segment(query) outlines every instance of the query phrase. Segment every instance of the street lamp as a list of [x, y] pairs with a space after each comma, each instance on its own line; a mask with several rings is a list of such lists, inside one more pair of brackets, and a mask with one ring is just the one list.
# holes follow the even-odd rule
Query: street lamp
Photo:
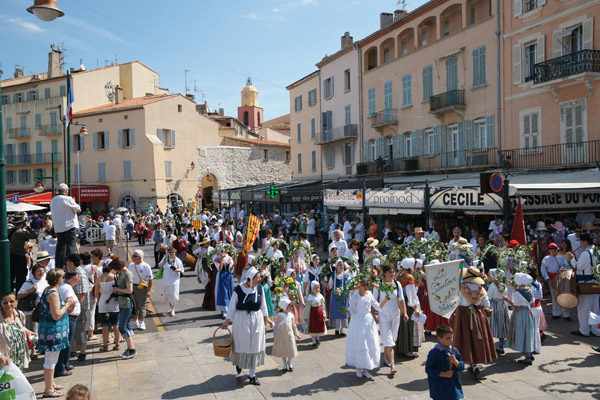
[[27, 8], [27, 11], [33, 14], [38, 18], [43, 21], [52, 21], [58, 17], [64, 16], [64, 12], [57, 8], [57, 0], [34, 0], [34, 5]]
[[[10, 253], [7, 228], [8, 229], [6, 199], [6, 175], [5, 170], [6, 162], [4, 150], [4, 137], [3, 126], [2, 103], [0, 100], [0, 289], [3, 293], [7, 293], [11, 290], [10, 269]], [[0, 80], [3, 74], [3, 72], [0, 68]], [[1, 97], [1, 86], [0, 88], [0, 99]]]

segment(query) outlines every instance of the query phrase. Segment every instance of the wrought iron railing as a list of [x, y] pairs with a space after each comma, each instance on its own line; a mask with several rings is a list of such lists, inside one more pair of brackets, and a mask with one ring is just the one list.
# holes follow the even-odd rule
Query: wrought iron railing
[[502, 150], [501, 161], [502, 168], [514, 168], [521, 169], [550, 167], [555, 168], [562, 167], [585, 166], [598, 166], [600, 163], [600, 140], [590, 141], [572, 143], [567, 143], [526, 148], [522, 148]]
[[31, 136], [30, 128], [15, 128], [11, 129], [7, 130], [8, 137], [13, 139], [30, 138]]
[[371, 127], [375, 128], [390, 125], [397, 125], [399, 120], [399, 114], [397, 109], [384, 109], [386, 110], [378, 111], [368, 116], [371, 120]]
[[344, 139], [351, 138], [356, 138], [358, 135], [358, 124], [351, 124], [340, 127], [334, 128], [330, 130], [321, 132], [316, 136], [315, 143], [320, 144], [328, 143]]
[[[52, 153], [41, 153], [37, 154], [32, 154], [10, 155], [6, 156], [7, 165], [19, 165], [42, 164], [48, 164], [52, 163]], [[62, 162], [62, 157], [61, 153], [56, 152], [54, 155], [54, 163], [58, 163]]]
[[534, 84], [538, 84], [582, 73], [600, 73], [600, 50], [583, 50], [566, 55], [551, 59], [534, 65]]
[[436, 95], [430, 97], [430, 112], [439, 112], [451, 108], [461, 108], [465, 106], [465, 90], [452, 90], [447, 92]]
[[55, 124], [51, 124], [47, 125], [43, 125], [39, 128], [39, 135], [45, 136], [58, 135], [62, 134], [62, 130], [61, 125]]

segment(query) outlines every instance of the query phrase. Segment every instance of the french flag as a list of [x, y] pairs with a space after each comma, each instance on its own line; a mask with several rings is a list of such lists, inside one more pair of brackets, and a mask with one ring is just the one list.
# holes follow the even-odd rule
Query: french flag
[[67, 73], [67, 103], [66, 112], [65, 125], [65, 129], [68, 128], [69, 124], [73, 123], [73, 109], [72, 104], [74, 99], [73, 98], [73, 94], [71, 84], [71, 77], [69, 73]]

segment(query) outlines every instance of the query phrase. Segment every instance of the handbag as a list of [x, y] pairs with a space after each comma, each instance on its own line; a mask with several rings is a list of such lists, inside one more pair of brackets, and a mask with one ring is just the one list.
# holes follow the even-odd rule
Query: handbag
[[[17, 308], [22, 311], [29, 312], [29, 311], [33, 311], [36, 305], [37, 295], [36, 291], [33, 291], [33, 292], [26, 296], [18, 300]], [[30, 279], [25, 282], [30, 282], [33, 286], [33, 283]]]
[[155, 274], [155, 279], [161, 279], [163, 278], [164, 270], [164, 264]]
[[148, 281], [142, 279], [137, 268], [137, 266], [135, 263], [134, 266], [137, 275], [140, 280], [140, 281], [137, 286], [138, 289], [142, 290], [148, 287]]

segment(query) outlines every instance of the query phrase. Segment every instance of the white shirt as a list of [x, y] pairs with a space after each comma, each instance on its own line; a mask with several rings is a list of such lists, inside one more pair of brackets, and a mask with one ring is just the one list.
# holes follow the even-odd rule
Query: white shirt
[[80, 315], [81, 311], [81, 306], [79, 301], [71, 285], [65, 282], [58, 287], [58, 292], [61, 298], [65, 300], [71, 297], [75, 299], [75, 305], [73, 311], [69, 312], [69, 316], [76, 316]]
[[316, 233], [316, 223], [314, 218], [308, 220], [306, 230], [307, 228], [307, 234], [311, 235], [315, 235]]
[[106, 227], [105, 234], [105, 239], [108, 240], [116, 240], [116, 226], [114, 225], [109, 225]]
[[[593, 265], [597, 265], [596, 257], [593, 256], [593, 246], [588, 246], [584, 251], [583, 249], [581, 255], [576, 262], [572, 261], [576, 264], [576, 275], [592, 275], [592, 269]], [[589, 279], [584, 282], [591, 282]], [[592, 280], [595, 281], [595, 279]]]
[[578, 259], [581, 254], [583, 250], [581, 247], [580, 240], [576, 237], [575, 233], [572, 233], [567, 236], [567, 239], [571, 242], [571, 246], [573, 250], [574, 256]]
[[110, 224], [109, 220], [105, 220], [103, 223], [103, 231], [106, 235], [106, 230], [107, 228]]
[[450, 246], [458, 242], [458, 241], [453, 238], [453, 239], [449, 241], [449, 255], [450, 260], [455, 260], [458, 255], [459, 255], [460, 251], [458, 248], [456, 248], [450, 249]]
[[50, 209], [52, 213], [52, 219], [55, 232], [60, 233], [65, 232], [73, 228], [79, 228], [79, 224], [77, 216], [77, 212], [81, 211], [80, 206], [75, 202], [73, 198], [65, 195], [58, 195], [53, 198], [50, 203]]
[[359, 232], [355, 233], [355, 237], [359, 242], [363, 243], [365, 239], [365, 228], [363, 223], [361, 221], [357, 226], [356, 224], [355, 230]]
[[569, 269], [569, 266], [566, 260], [561, 256], [553, 257], [549, 255], [543, 258], [541, 265], [541, 273], [545, 280], [551, 280], [547, 272], [553, 273], [557, 273], [561, 270], [565, 269]]
[[473, 247], [472, 246], [471, 251], [475, 254], [477, 254], [477, 251], [479, 247], [479, 245], [476, 237], [472, 237], [474, 238], [471, 238], [470, 243]]
[[503, 296], [508, 296], [508, 287], [505, 286], [504, 292], [502, 294], [499, 290], [496, 283], [492, 282], [489, 286], [487, 292], [488, 298], [490, 301], [493, 300], [503, 300]]
[[53, 258], [54, 258], [56, 251], [57, 239], [55, 238], [49, 237], [47, 238], [42, 240], [41, 245], [39, 250], [42, 251], [47, 251], [49, 255]]
[[[237, 306], [238, 300], [237, 291], [234, 290], [233, 294], [230, 300], [230, 304], [227, 311], [226, 319], [227, 319], [232, 321], [237, 310]], [[251, 297], [252, 296], [256, 296], [256, 288], [249, 288], [242, 284], [238, 286], [240, 286], [245, 296]], [[260, 310], [264, 317], [268, 316], [268, 312], [266, 302], [266, 297], [263, 291], [262, 301]]]
[[358, 251], [354, 251], [353, 249], [347, 249], [344, 255], [344, 256], [357, 262], [359, 261], [359, 256]]
[[440, 236], [438, 232], [434, 230], [432, 230], [430, 234], [430, 232], [425, 232], [424, 237], [427, 239], [432, 239], [440, 241]]
[[329, 252], [331, 252], [331, 250], [334, 246], [337, 247], [338, 251], [338, 254], [344, 254], [345, 256], [347, 249], [348, 251], [348, 246], [345, 240], [341, 240], [337, 241], [334, 240], [329, 246]]
[[[379, 313], [389, 315], [396, 315], [400, 314], [400, 310], [397, 303], [398, 301], [402, 302], [404, 299], [402, 287], [399, 282], [393, 281], [388, 284], [397, 285], [389, 295], [390, 299], [381, 309]], [[381, 304], [385, 298], [386, 294], [384, 290], [379, 291], [377, 288], [373, 288], [373, 295], [376, 301], [377, 301]]]
[[[38, 281], [38, 280], [32, 277], [26, 280], [18, 291], [18, 295], [22, 293], [27, 292], [32, 289], [33, 285], [34, 284], [38, 285], [35, 292], [37, 296], [36, 301], [36, 305], [38, 304], [42, 294], [45, 288], [49, 286], [45, 278], [45, 277]], [[31, 315], [33, 311], [24, 311], [24, 315]]]
[[337, 224], [335, 223], [331, 223], [329, 229], [329, 235], [328, 233], [329, 240], [333, 240], [333, 233], [336, 229]]
[[266, 253], [267, 258], [273, 258], [276, 260], [278, 260], [284, 257], [280, 249], [275, 252], [272, 247], [269, 247]]
[[[133, 285], [135, 286], [140, 283], [140, 276], [144, 281], [149, 281], [153, 279], [153, 274], [150, 266], [146, 263], [142, 261], [140, 264], [137, 264], [137, 273], [136, 270], [136, 264], [132, 262], [128, 265], [128, 269], [132, 272], [133, 276]], [[139, 271], [139, 276], [138, 274]]]
[[238, 214], [238, 218], [240, 218], [244, 219], [245, 213], [243, 209], [241, 210], [240, 210]]
[[[183, 264], [179, 258], [175, 257], [175, 259], [169, 262], [168, 257], [163, 259], [165, 262], [163, 268], [163, 285], [172, 285], [179, 284], [180, 278], [180, 272], [176, 272], [171, 269], [171, 265], [174, 265], [176, 270], [183, 272], [184, 270]], [[134, 282], [136, 277], [134, 273]]]
[[119, 215], [118, 215], [114, 217], [113, 222], [116, 227], [120, 227], [122, 225], [122, 221]]
[[343, 229], [344, 237], [346, 238], [350, 238], [352, 237], [352, 233], [354, 229], [351, 224], [348, 220], [344, 222]]

